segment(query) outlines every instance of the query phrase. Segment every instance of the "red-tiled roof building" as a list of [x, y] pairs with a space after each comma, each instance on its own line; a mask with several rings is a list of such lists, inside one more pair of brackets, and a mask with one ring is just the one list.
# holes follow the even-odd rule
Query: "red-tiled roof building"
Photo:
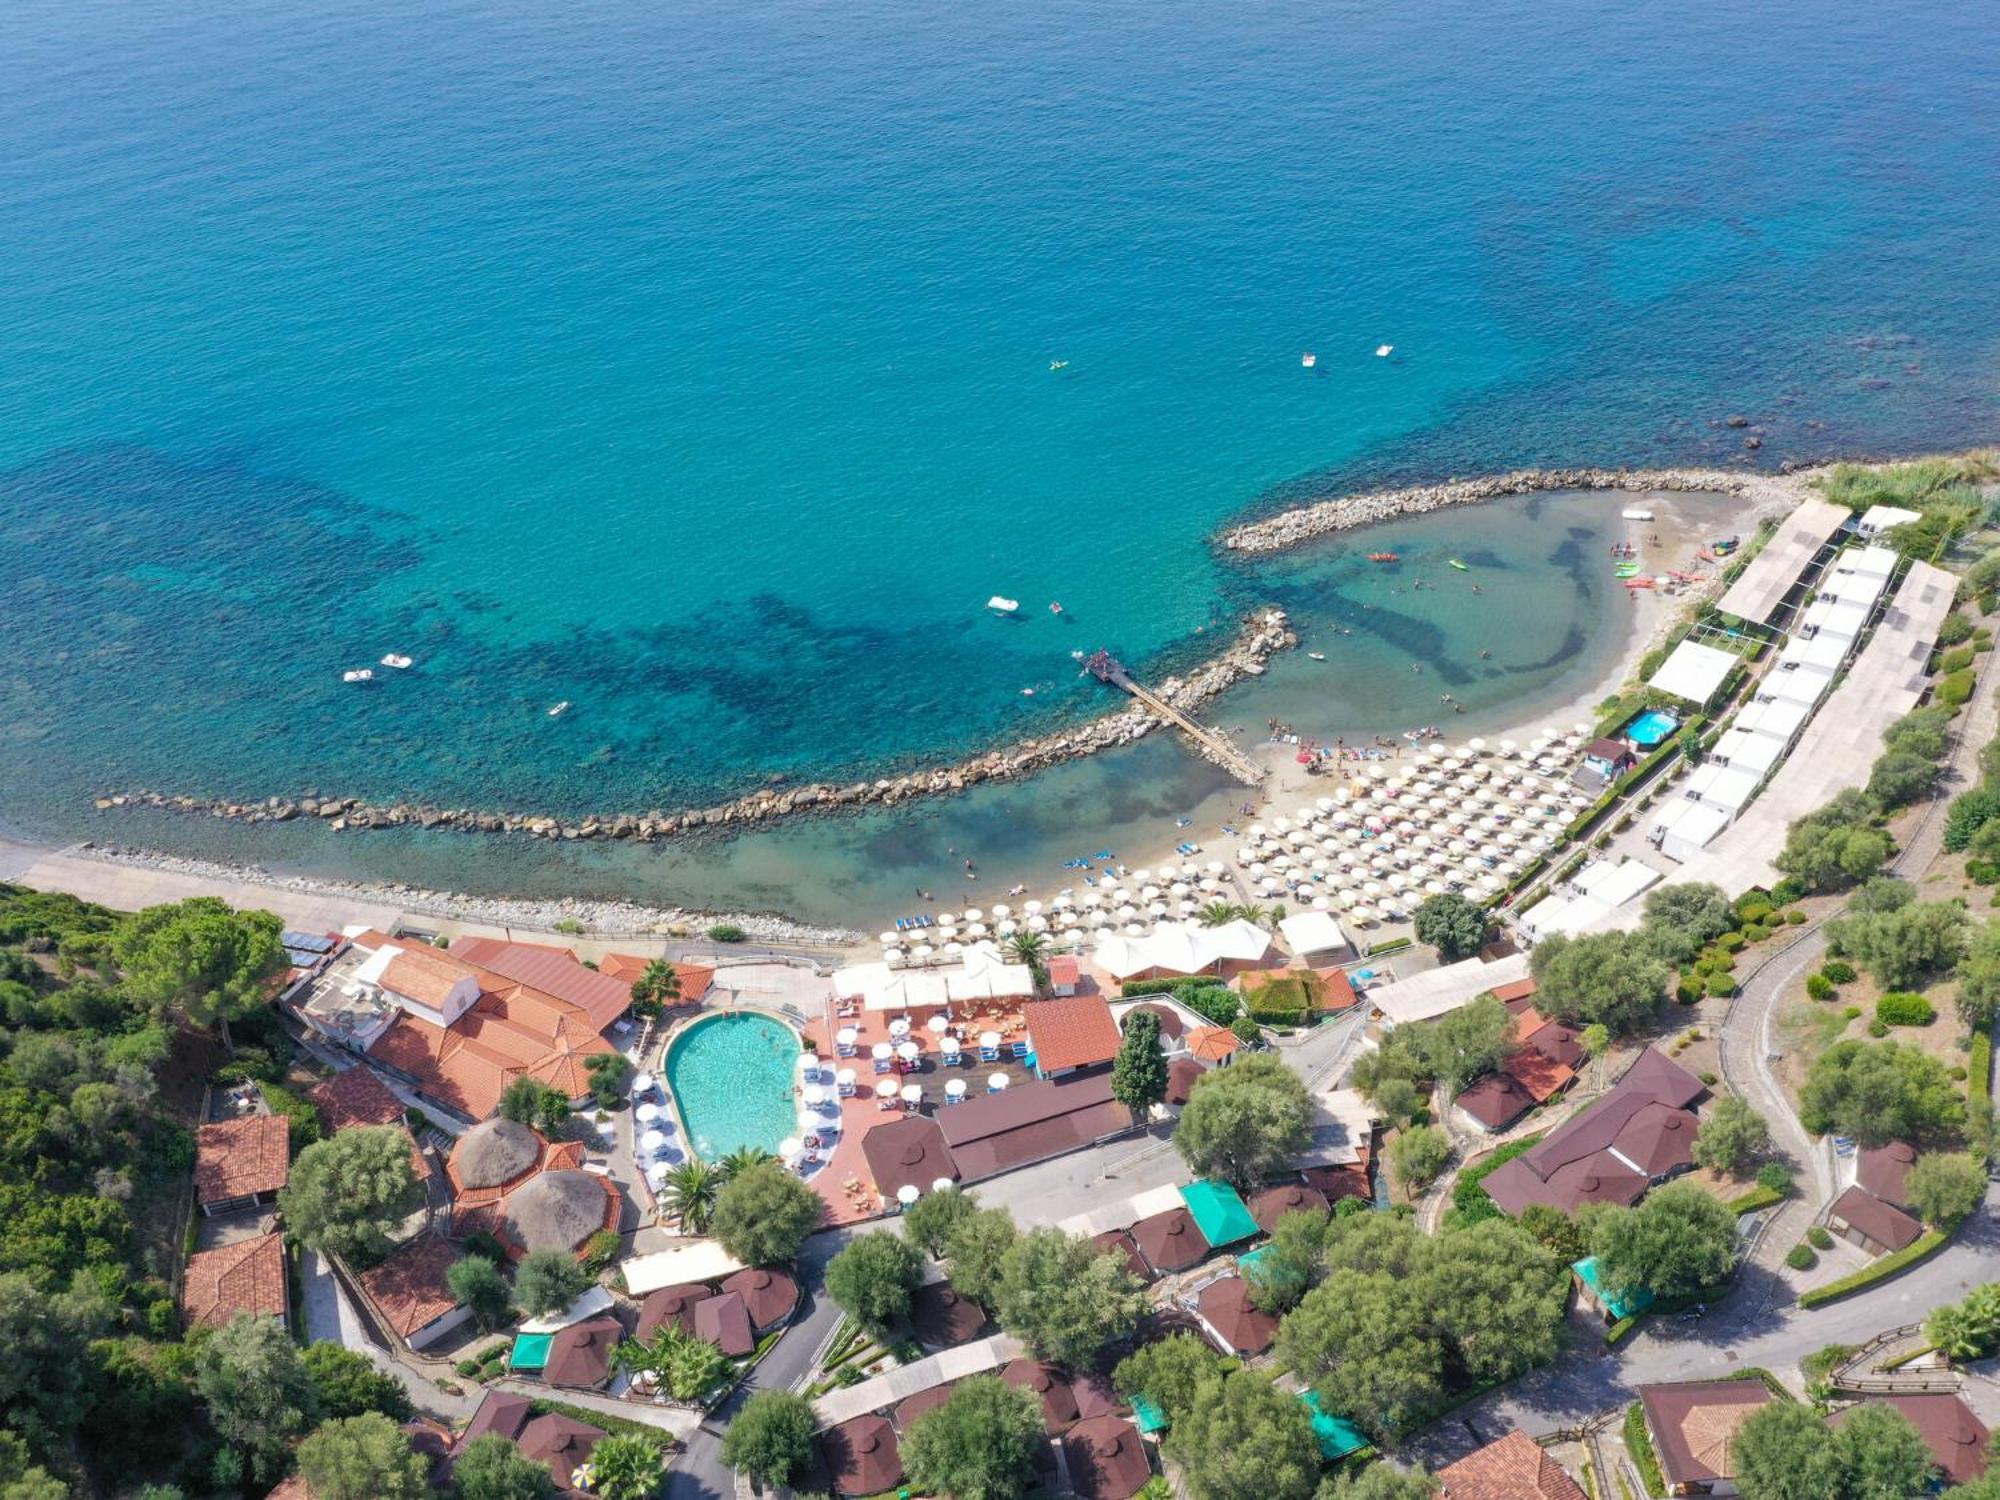
[[1572, 1477], [1531, 1438], [1517, 1429], [1439, 1471], [1435, 1477], [1443, 1500], [1587, 1500], [1587, 1494]]
[[181, 1301], [186, 1328], [223, 1327], [240, 1314], [267, 1315], [284, 1320], [288, 1312], [288, 1285], [283, 1236], [275, 1232], [192, 1254], [185, 1269]]
[[410, 1347], [421, 1349], [466, 1322], [472, 1314], [450, 1291], [446, 1275], [462, 1254], [459, 1247], [437, 1235], [426, 1234], [401, 1247], [359, 1277], [361, 1287], [386, 1324]]
[[252, 1115], [201, 1125], [197, 1131], [195, 1177], [197, 1201], [205, 1215], [214, 1215], [271, 1203], [288, 1181], [290, 1153], [288, 1121], [281, 1115]]
[[1050, 1078], [1081, 1068], [1110, 1063], [1120, 1046], [1120, 1032], [1103, 997], [1089, 994], [1027, 1002], [1022, 1009], [1039, 1076]]

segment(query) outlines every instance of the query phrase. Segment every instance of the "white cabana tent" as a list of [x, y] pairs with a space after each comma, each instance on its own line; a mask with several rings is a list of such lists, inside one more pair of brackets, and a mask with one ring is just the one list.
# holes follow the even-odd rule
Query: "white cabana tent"
[[1279, 921], [1279, 932], [1295, 955], [1302, 957], [1317, 953], [1337, 953], [1350, 948], [1349, 940], [1336, 920], [1325, 911], [1313, 910], [1293, 914]]
[[1767, 772], [1782, 759], [1785, 747], [1781, 742], [1769, 736], [1758, 734], [1739, 728], [1732, 728], [1719, 739], [1711, 753], [1712, 761], [1737, 769], [1761, 775]]
[[949, 999], [944, 976], [938, 971], [891, 970], [885, 963], [868, 962], [836, 970], [833, 978], [837, 997], [848, 1000], [859, 999], [867, 1012], [878, 1012], [911, 1008], [933, 1008], [945, 1006]]
[[1738, 811], [1750, 801], [1762, 779], [1760, 775], [1711, 762], [1702, 766], [1689, 776], [1684, 786], [1685, 796], [1705, 804], [1719, 807], [1732, 814]]
[[1138, 937], [1111, 937], [1100, 943], [1093, 955], [1092, 964], [1121, 980], [1154, 969], [1185, 976], [1200, 973], [1225, 960], [1256, 961], [1269, 952], [1270, 935], [1250, 921], [1239, 918], [1218, 927], [1206, 927], [1193, 923], [1164, 923], [1153, 933]]
[[683, 1283], [719, 1279], [744, 1268], [743, 1263], [732, 1256], [715, 1240], [699, 1240], [687, 1245], [625, 1261], [622, 1266], [628, 1291], [633, 1297], [641, 1297], [662, 1287]]
[[1793, 701], [1758, 700], [1739, 712], [1734, 722], [1734, 729], [1774, 739], [1787, 746], [1791, 744], [1812, 714], [1812, 705]]
[[973, 1002], [1031, 996], [1035, 993], [1031, 969], [1027, 965], [1007, 963], [992, 944], [981, 942], [966, 950], [960, 968], [942, 970], [948, 997], [955, 1002]]
[[1528, 956], [1524, 951], [1487, 963], [1475, 958], [1421, 973], [1368, 991], [1367, 998], [1388, 1026], [1433, 1019], [1463, 1006], [1482, 993], [1527, 976]]
[[1682, 640], [1652, 677], [1650, 686], [1698, 706], [1705, 706], [1714, 696], [1730, 673], [1738, 665], [1738, 658], [1728, 652], [1689, 640]]
[[1815, 637], [1792, 637], [1773, 666], [1773, 672], [1787, 672], [1799, 670], [1816, 670], [1832, 675], [1838, 671], [1852, 649], [1852, 639], [1823, 634]]

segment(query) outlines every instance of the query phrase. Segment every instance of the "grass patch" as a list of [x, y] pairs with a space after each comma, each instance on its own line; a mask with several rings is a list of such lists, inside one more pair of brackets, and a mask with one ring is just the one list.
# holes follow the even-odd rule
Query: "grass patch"
[[1667, 1487], [1646, 1427], [1642, 1403], [1635, 1401], [1628, 1407], [1623, 1424], [1623, 1438], [1628, 1451], [1638, 1471], [1647, 1495], [1665, 1495]]
[[1445, 1228], [1460, 1228], [1498, 1216], [1500, 1211], [1483, 1187], [1483, 1180], [1501, 1166], [1530, 1150], [1543, 1139], [1543, 1133], [1538, 1132], [1504, 1146], [1465, 1169], [1453, 1187], [1453, 1207], [1447, 1215]]
[[1932, 1229], [1903, 1250], [1881, 1258], [1859, 1272], [1802, 1294], [1799, 1300], [1801, 1308], [1813, 1308], [1838, 1300], [1895, 1275], [1935, 1253], [1948, 1241], [1949, 1235]]

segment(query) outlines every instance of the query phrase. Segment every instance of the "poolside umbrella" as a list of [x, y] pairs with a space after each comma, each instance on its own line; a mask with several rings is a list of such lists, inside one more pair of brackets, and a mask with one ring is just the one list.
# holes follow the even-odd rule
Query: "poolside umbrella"
[[932, 1015], [926, 1022], [927, 1029], [933, 1034], [942, 1035], [948, 1028], [950, 1023], [948, 1018], [941, 1012]]
[[808, 1106], [817, 1107], [823, 1105], [826, 1099], [826, 1091], [823, 1086], [815, 1084], [805, 1086], [802, 1093], [803, 1100]]
[[904, 1106], [910, 1109], [915, 1109], [922, 1101], [922, 1090], [920, 1086], [915, 1084], [909, 1084], [901, 1089], [901, 1099]]
[[649, 1154], [656, 1154], [667, 1145], [667, 1135], [659, 1130], [655, 1129], [646, 1131], [641, 1138], [640, 1144], [643, 1151]]
[[655, 1083], [654, 1077], [650, 1072], [640, 1071], [634, 1075], [631, 1085], [632, 1091], [636, 1094], [643, 1094], [651, 1091]]
[[842, 1096], [850, 1096], [855, 1092], [856, 1080], [856, 1070], [852, 1068], [841, 1068], [836, 1076], [836, 1085], [837, 1093]]
[[896, 1196], [898, 1202], [904, 1209], [917, 1202], [920, 1196], [920, 1190], [913, 1184], [905, 1184], [898, 1188]]
[[894, 1100], [898, 1093], [899, 1086], [894, 1078], [886, 1077], [877, 1081], [875, 1091], [878, 1101], [886, 1102]]
[[659, 1118], [661, 1111], [659, 1105], [651, 1102], [642, 1102], [636, 1106], [634, 1112], [635, 1120], [641, 1124], [651, 1124]]
[[1003, 1039], [1001, 1033], [989, 1030], [982, 1033], [978, 1041], [982, 1049], [995, 1050], [999, 1048]]
[[802, 1141], [795, 1137], [788, 1137], [781, 1142], [778, 1149], [778, 1155], [782, 1158], [789, 1160], [802, 1154], [804, 1149]]
[[920, 1056], [921, 1050], [917, 1043], [912, 1040], [906, 1040], [899, 1044], [896, 1049], [897, 1057], [904, 1063], [912, 1063]]
[[961, 1051], [960, 1043], [957, 1038], [950, 1036], [943, 1036], [940, 1041], [940, 1050], [943, 1060], [948, 1064], [956, 1061]]
[[899, 1038], [908, 1034], [911, 1028], [911, 1024], [908, 1016], [904, 1015], [893, 1018], [889, 1024], [889, 1033], [892, 1038]]
[[839, 1047], [851, 1049], [857, 1045], [859, 1035], [857, 1027], [848, 1026], [840, 1029], [836, 1035], [836, 1043]]
[[824, 1123], [821, 1118], [814, 1114], [806, 1111], [799, 1111], [795, 1123], [802, 1137], [814, 1134], [821, 1130]]
[[879, 1070], [888, 1064], [893, 1056], [893, 1048], [889, 1042], [877, 1042], [871, 1048], [871, 1058]]
[[1003, 1072], [996, 1072], [989, 1075], [987, 1082], [989, 1092], [1002, 1092], [1009, 1086], [1009, 1075]]

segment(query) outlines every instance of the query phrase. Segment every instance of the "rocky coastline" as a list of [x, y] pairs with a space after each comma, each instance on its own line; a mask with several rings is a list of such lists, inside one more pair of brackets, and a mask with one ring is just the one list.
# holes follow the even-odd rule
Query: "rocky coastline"
[[[645, 843], [756, 826], [799, 815], [895, 805], [918, 798], [953, 794], [980, 784], [1026, 776], [1062, 762], [1134, 742], [1168, 721], [1137, 701], [1073, 729], [1028, 739], [947, 766], [866, 781], [765, 788], [714, 807], [671, 812], [609, 813], [566, 819], [528, 812], [485, 811], [408, 802], [378, 803], [357, 797], [317, 794], [242, 802], [146, 789], [105, 793], [94, 800], [99, 811], [144, 808], [255, 823], [316, 819], [333, 832], [402, 828], [510, 834], [557, 840], [623, 840]], [[1173, 708], [1189, 714], [1236, 682], [1262, 673], [1268, 660], [1297, 642], [1282, 612], [1271, 608], [1252, 614], [1231, 646], [1191, 671], [1162, 680], [1152, 691]]]
[[720, 923], [740, 928], [750, 948], [759, 943], [840, 949], [860, 942], [861, 934], [847, 929], [809, 926], [772, 913], [699, 912], [679, 907], [654, 907], [627, 901], [568, 898], [546, 900], [478, 896], [395, 883], [359, 882], [300, 875], [277, 875], [259, 866], [237, 866], [116, 845], [85, 843], [60, 851], [69, 856], [192, 878], [219, 885], [241, 882], [348, 903], [390, 906], [406, 913], [525, 932], [567, 934], [610, 939], [698, 933]]
[[1759, 501], [1796, 500], [1798, 476], [1706, 468], [1618, 469], [1584, 467], [1535, 469], [1334, 497], [1230, 528], [1219, 538], [1223, 549], [1249, 554], [1271, 553], [1297, 546], [1319, 537], [1405, 515], [1417, 514], [1519, 494], [1558, 490], [1713, 492], [1747, 496]]

